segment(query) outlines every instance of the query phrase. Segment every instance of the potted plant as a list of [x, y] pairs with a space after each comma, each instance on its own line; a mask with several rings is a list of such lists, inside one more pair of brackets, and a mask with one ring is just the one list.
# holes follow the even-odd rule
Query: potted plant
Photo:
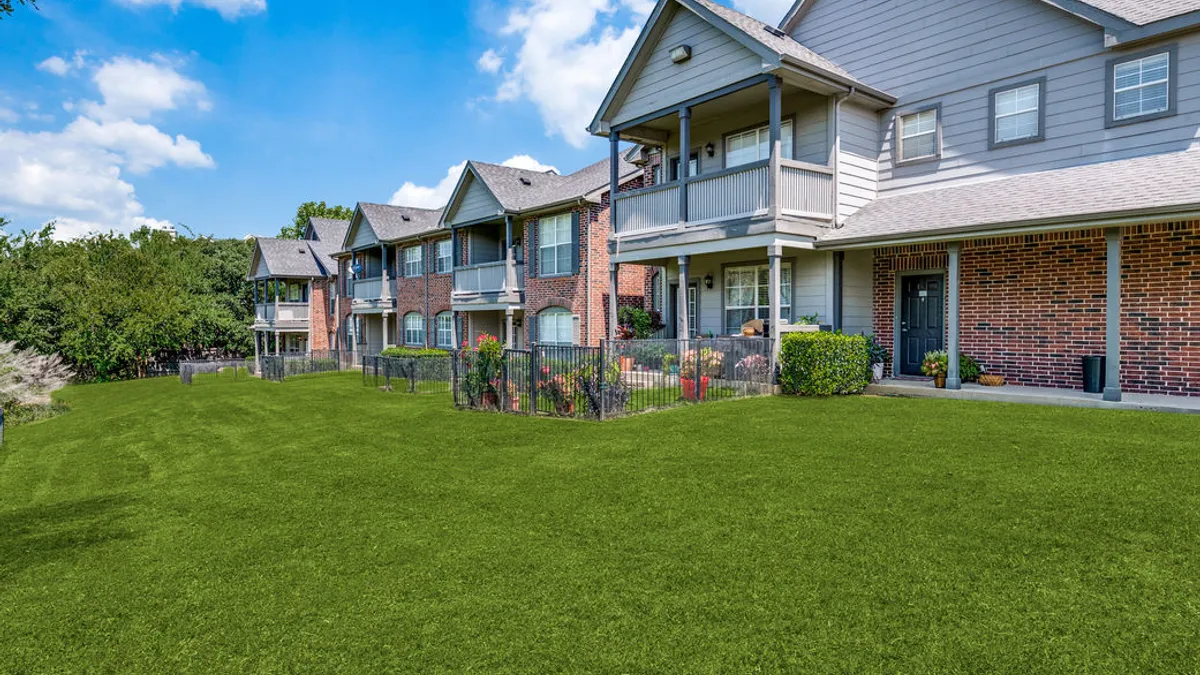
[[724, 362], [724, 353], [706, 347], [699, 350], [689, 350], [684, 352], [681, 357], [680, 375], [682, 391], [684, 399], [690, 401], [701, 401], [705, 400], [711, 377], [721, 373]]
[[499, 409], [499, 392], [498, 387], [503, 358], [503, 348], [498, 338], [483, 332], [477, 339], [477, 365], [479, 378], [484, 384], [481, 398], [483, 407], [489, 409]]
[[539, 382], [539, 390], [543, 396], [549, 399], [554, 408], [557, 415], [562, 416], [570, 416], [575, 414], [575, 376], [565, 376], [561, 374], [550, 376], [550, 367], [545, 367], [542, 373], [546, 377]]
[[940, 389], [944, 389], [946, 385], [946, 379], [948, 371], [948, 354], [944, 351], [932, 351], [925, 354], [922, 365], [922, 373], [930, 377], [934, 378], [935, 386]]
[[883, 378], [885, 365], [889, 356], [887, 349], [879, 343], [873, 334], [869, 338], [869, 343], [870, 361], [872, 373], [872, 382], [879, 383]]
[[667, 353], [662, 356], [662, 371], [664, 375], [677, 375], [679, 371], [678, 362], [678, 357], [672, 353]]
[[520, 412], [521, 408], [520, 407], [521, 400], [520, 395], [520, 390], [514, 382], [509, 382], [507, 386], [507, 390], [510, 412]]

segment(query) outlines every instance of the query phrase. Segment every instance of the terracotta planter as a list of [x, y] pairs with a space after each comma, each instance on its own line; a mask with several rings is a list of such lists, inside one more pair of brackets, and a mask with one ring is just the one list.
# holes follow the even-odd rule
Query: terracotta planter
[[710, 378], [706, 376], [701, 376], [699, 383], [699, 391], [697, 392], [697, 384], [695, 380], [686, 378], [681, 378], [682, 391], [684, 399], [688, 401], [701, 401], [705, 400], [709, 384]]
[[510, 410], [513, 412], [520, 412], [520, 397], [510, 397]]
[[946, 376], [937, 376], [934, 380], [936, 388], [941, 389], [946, 389]]
[[621, 371], [626, 372], [631, 372], [634, 368], [634, 357], [620, 357], [620, 367]]

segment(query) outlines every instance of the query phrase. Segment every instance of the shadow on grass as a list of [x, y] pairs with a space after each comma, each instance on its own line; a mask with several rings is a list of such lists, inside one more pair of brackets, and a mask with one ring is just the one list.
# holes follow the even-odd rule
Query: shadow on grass
[[30, 568], [79, 556], [91, 548], [115, 541], [126, 541], [135, 538], [135, 534], [125, 523], [133, 498], [123, 495], [114, 495], [24, 508], [0, 514], [0, 583]]

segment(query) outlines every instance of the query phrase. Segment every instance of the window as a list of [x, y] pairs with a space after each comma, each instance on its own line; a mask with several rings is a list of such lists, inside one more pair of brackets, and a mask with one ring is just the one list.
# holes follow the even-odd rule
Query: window
[[1043, 140], [1045, 78], [1043, 78], [1037, 81], [1024, 83], [1006, 88], [993, 90], [991, 102], [991, 139], [989, 144], [991, 148]]
[[560, 214], [560, 215], [543, 218], [538, 222], [538, 269], [541, 276], [565, 275], [572, 273], [573, 250], [572, 231], [572, 214]]
[[451, 312], [442, 312], [436, 316], [435, 322], [436, 336], [436, 346], [440, 348], [451, 349], [454, 347], [453, 332], [453, 316]]
[[285, 301], [291, 303], [298, 303], [307, 302], [307, 286], [299, 283], [287, 282], [285, 286]]
[[543, 344], [569, 346], [575, 344], [574, 331], [574, 316], [566, 309], [559, 307], [544, 309], [539, 313], [538, 318], [539, 323], [538, 328], [539, 342]]
[[697, 333], [697, 328], [699, 324], [698, 307], [698, 284], [689, 284], [688, 293], [688, 323], [689, 321], [688, 331], [689, 337], [695, 337]]
[[1171, 47], [1154, 53], [1144, 53], [1109, 62], [1108, 94], [1109, 124], [1113, 125], [1158, 118], [1174, 113], [1174, 70], [1175, 48]]
[[661, 273], [654, 272], [651, 283], [651, 310], [662, 312], [663, 307], [662, 302], [662, 282]]
[[413, 247], [405, 248], [403, 252], [404, 264], [404, 276], [409, 278], [422, 276], [423, 270], [423, 247], [418, 245]]
[[422, 315], [414, 312], [405, 315], [404, 319], [405, 339], [405, 344], [412, 346], [423, 346], [425, 343], [425, 321]]
[[452, 272], [452, 244], [451, 240], [443, 240], [437, 242], [436, 247], [437, 260], [436, 261], [436, 273], [441, 274]]
[[901, 162], [905, 162], [937, 157], [940, 151], [939, 144], [939, 107], [897, 117], [900, 142], [900, 148], [899, 157]]
[[[729, 168], [770, 158], [770, 128], [769, 124], [755, 129], [727, 136], [725, 140], [725, 167]], [[790, 119], [782, 122], [781, 133], [782, 157], [788, 159], [792, 159], [794, 140], [793, 123]]]
[[[747, 322], [755, 319], [770, 320], [770, 272], [769, 265], [726, 267], [724, 289], [725, 297], [726, 333], [740, 333], [741, 327]], [[783, 321], [791, 321], [792, 271], [790, 264], [782, 264], [780, 293], [781, 317]]]
[[[691, 153], [689, 157], [688, 176], [693, 177], [699, 175], [699, 159], [697, 153]], [[680, 179], [680, 157], [675, 157], [670, 159], [670, 181], [676, 181]]]

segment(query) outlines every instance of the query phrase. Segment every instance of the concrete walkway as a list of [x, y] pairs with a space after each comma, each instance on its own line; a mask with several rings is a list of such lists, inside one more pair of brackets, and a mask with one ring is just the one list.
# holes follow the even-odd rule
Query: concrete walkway
[[1200, 414], [1200, 397], [1185, 397], [1137, 394], [1125, 394], [1121, 403], [1105, 402], [1100, 394], [1090, 394], [1075, 390], [1020, 386], [986, 387], [976, 384], [964, 384], [961, 390], [955, 391], [936, 388], [931, 380], [886, 379], [868, 387], [866, 394], [885, 396], [940, 398], [1032, 404], [1073, 407]]

